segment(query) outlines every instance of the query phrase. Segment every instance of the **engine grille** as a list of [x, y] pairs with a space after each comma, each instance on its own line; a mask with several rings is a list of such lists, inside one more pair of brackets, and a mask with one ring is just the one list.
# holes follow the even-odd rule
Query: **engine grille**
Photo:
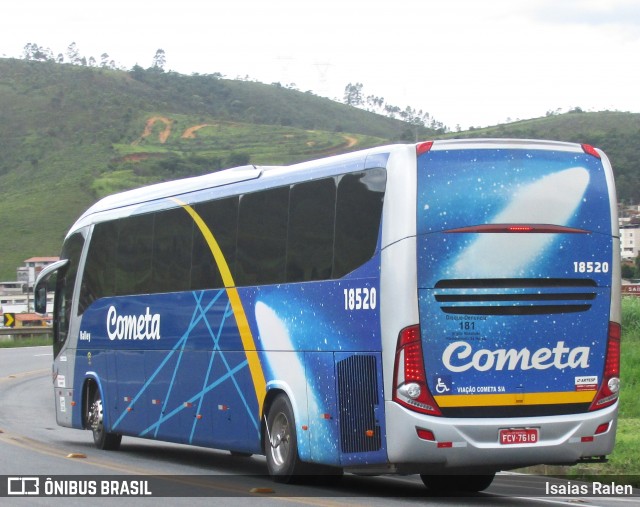
[[374, 355], [354, 355], [337, 363], [337, 375], [340, 421], [341, 448], [343, 453], [369, 452], [379, 450], [381, 446], [381, 439], [380, 428], [376, 421], [375, 408], [379, 403], [376, 360]]
[[596, 295], [597, 282], [590, 279], [576, 279], [548, 278], [546, 279], [453, 279], [441, 280], [435, 284], [434, 296], [442, 311], [449, 314], [492, 315], [539, 315], [584, 312], [589, 310]]

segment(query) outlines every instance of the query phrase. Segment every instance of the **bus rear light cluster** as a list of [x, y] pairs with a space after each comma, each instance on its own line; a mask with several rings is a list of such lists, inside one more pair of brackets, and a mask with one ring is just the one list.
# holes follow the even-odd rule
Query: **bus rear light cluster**
[[581, 437], [581, 442], [583, 443], [594, 442], [596, 436], [606, 433], [609, 430], [610, 426], [610, 422], [600, 424], [593, 435]]
[[394, 401], [411, 410], [426, 414], [438, 416], [442, 415], [427, 386], [423, 355], [420, 328], [417, 324], [406, 328], [400, 332], [396, 349], [394, 372], [393, 399]]
[[621, 327], [619, 323], [609, 322], [609, 329], [606, 354], [605, 359], [605, 365], [603, 377], [599, 390], [590, 407], [590, 411], [601, 409], [612, 405], [618, 400], [620, 385], [620, 359]]
[[430, 430], [420, 428], [416, 428], [417, 434], [420, 439], [430, 441], [436, 441], [434, 433]]
[[423, 440], [436, 443], [437, 448], [454, 448], [454, 442], [450, 441], [437, 441], [434, 433], [430, 430], [425, 429], [416, 427], [416, 431], [419, 438]]

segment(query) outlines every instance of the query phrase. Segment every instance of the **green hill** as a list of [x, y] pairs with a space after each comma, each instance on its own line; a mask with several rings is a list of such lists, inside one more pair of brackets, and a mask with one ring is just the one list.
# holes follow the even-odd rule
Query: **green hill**
[[632, 203], [640, 203], [640, 165], [635, 149], [640, 142], [640, 114], [619, 112], [603, 112], [587, 113], [579, 111], [523, 121], [448, 135], [443, 137], [469, 138], [474, 137], [503, 137], [559, 140], [590, 144], [604, 150], [612, 163], [616, 180], [618, 200]]
[[259, 83], [227, 80], [215, 76], [186, 76], [137, 68], [128, 72], [42, 62], [0, 59], [0, 187], [3, 191], [0, 207], [3, 236], [0, 246], [0, 280], [14, 280], [16, 267], [30, 256], [58, 254], [65, 233], [78, 216], [97, 199], [109, 193], [153, 182], [199, 174], [246, 163], [265, 164], [284, 164], [377, 145], [415, 135], [415, 128], [403, 122], [367, 112], [310, 94]]
[[[0, 280], [15, 280], [15, 268], [30, 256], [58, 255], [64, 234], [79, 215], [103, 195], [144, 184], [200, 174], [247, 163], [260, 164], [286, 164], [398, 141], [436, 138], [436, 132], [341, 104], [312, 94], [254, 82], [226, 80], [217, 75], [187, 76], [136, 67], [131, 72], [43, 62], [0, 59], [0, 173], [2, 233], [0, 244]], [[578, 112], [446, 135], [457, 137], [517, 137], [556, 139], [591, 143], [604, 149], [611, 158], [617, 178], [619, 197], [628, 201], [640, 202], [640, 174], [632, 151], [640, 137], [640, 115], [625, 113], [582, 113]]]

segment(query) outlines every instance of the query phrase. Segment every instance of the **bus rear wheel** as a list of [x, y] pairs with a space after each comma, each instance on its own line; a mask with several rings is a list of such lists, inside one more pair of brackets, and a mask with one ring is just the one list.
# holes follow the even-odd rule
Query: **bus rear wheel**
[[291, 403], [286, 395], [280, 394], [273, 402], [268, 413], [266, 424], [265, 452], [269, 474], [274, 481], [284, 483], [292, 482], [301, 475], [304, 465], [299, 458], [297, 446], [297, 436]]
[[467, 493], [483, 491], [490, 486], [495, 476], [495, 472], [490, 474], [468, 475], [431, 475], [421, 474], [420, 476], [423, 482], [428, 489], [434, 492], [440, 493], [449, 492], [460, 492]]
[[99, 390], [96, 387], [92, 403], [88, 410], [87, 417], [87, 421], [92, 432], [93, 436], [94, 444], [98, 449], [105, 450], [117, 450], [120, 446], [122, 435], [113, 433], [108, 433], [104, 427], [104, 409]]

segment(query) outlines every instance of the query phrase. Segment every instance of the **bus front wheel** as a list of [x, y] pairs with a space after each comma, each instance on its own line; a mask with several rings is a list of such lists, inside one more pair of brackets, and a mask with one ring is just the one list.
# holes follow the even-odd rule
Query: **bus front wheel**
[[292, 482], [302, 473], [303, 463], [299, 458], [297, 446], [297, 436], [292, 406], [287, 396], [281, 393], [273, 402], [269, 410], [266, 423], [265, 454], [266, 454], [268, 471], [274, 481], [284, 483]]
[[97, 448], [103, 450], [117, 450], [120, 446], [122, 435], [113, 433], [108, 433], [104, 427], [104, 408], [99, 391], [96, 387], [92, 402], [87, 414], [87, 420], [92, 431], [94, 443]]

